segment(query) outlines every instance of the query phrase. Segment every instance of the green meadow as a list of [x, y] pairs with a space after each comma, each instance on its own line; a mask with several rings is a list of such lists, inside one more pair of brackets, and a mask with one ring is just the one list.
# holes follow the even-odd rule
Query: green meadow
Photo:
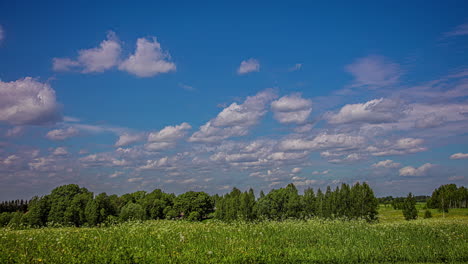
[[[307, 220], [267, 221], [251, 223], [245, 222], [228, 223], [211, 220], [200, 222], [153, 220], [141, 222], [129, 222], [106, 227], [84, 228], [73, 227], [14, 230], [7, 228], [0, 229], [0, 263], [448, 263], [468, 263], [468, 209], [452, 209], [444, 216], [436, 210], [432, 210], [433, 218], [423, 219], [424, 210], [419, 210], [419, 219], [411, 221], [404, 221], [401, 211], [380, 205], [379, 223], [368, 223], [364, 221], [346, 221], [313, 219]], [[424, 204], [417, 204], [421, 209]]]

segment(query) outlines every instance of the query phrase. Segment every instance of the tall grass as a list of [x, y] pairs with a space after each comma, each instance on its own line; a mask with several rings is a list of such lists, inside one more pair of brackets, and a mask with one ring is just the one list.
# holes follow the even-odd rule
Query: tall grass
[[319, 220], [249, 223], [197, 222], [171, 221], [154, 221], [126, 223], [104, 228], [49, 228], [20, 230], [0, 229], [0, 263], [221, 263], [298, 263], [302, 262], [321, 263], [424, 262], [468, 262], [468, 221], [461, 219], [431, 219], [402, 222], [371, 224], [358, 221], [327, 221]]

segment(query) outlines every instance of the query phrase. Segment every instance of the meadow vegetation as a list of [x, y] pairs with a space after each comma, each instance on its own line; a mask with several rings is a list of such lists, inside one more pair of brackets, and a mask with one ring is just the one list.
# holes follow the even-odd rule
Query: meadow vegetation
[[[390, 202], [378, 204], [371, 189], [364, 183], [350, 187], [345, 185], [332, 191], [329, 187], [325, 192], [308, 189], [300, 196], [293, 185], [263, 194], [256, 200], [252, 190], [245, 192], [235, 189], [223, 196], [210, 196], [204, 193], [190, 192], [177, 196], [156, 190], [150, 193], [138, 192], [117, 197], [101, 194], [94, 197], [86, 190], [73, 186], [59, 187], [47, 196], [33, 199], [28, 205], [27, 212], [3, 212], [10, 217], [6, 226], [0, 229], [0, 263], [444, 263], [468, 263], [468, 209], [463, 207], [466, 203], [452, 201], [457, 197], [438, 192], [436, 196], [423, 198], [429, 202], [418, 202], [411, 194], [404, 198], [383, 199]], [[31, 219], [45, 223], [41, 225], [26, 225]], [[65, 219], [81, 221], [81, 227]], [[440, 204], [442, 208], [428, 208], [434, 204]], [[405, 210], [411, 213], [411, 218], [405, 217]]]

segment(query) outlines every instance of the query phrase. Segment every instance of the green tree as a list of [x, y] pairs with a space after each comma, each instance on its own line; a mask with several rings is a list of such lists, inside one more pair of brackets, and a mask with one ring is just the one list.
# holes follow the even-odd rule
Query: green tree
[[205, 218], [214, 211], [214, 204], [211, 198], [207, 193], [203, 192], [198, 192], [190, 191], [176, 197], [173, 208], [178, 212], [178, 214], [184, 218], [188, 217], [191, 213], [195, 211], [199, 213], [201, 219]]
[[123, 207], [122, 208], [120, 214], [120, 220], [124, 221], [133, 220], [145, 220], [146, 218], [146, 213], [142, 206], [139, 204], [131, 202], [128, 203], [128, 204]]
[[108, 217], [112, 215], [115, 216], [117, 215], [117, 210], [109, 197], [106, 193], [102, 193], [98, 195], [93, 199], [90, 199], [87, 204], [85, 210], [85, 216], [88, 224], [93, 226], [102, 223], [107, 220]]
[[426, 209], [424, 216], [425, 219], [430, 218], [432, 218], [432, 214], [431, 211], [427, 210]]
[[417, 218], [418, 214], [418, 212], [415, 205], [416, 205], [416, 202], [412, 194], [413, 193], [409, 193], [404, 203], [403, 214], [406, 220], [413, 220]]
[[26, 215], [25, 214], [26, 220], [30, 226], [37, 227], [45, 226], [47, 222], [48, 216], [50, 209], [49, 201], [49, 197], [47, 196], [42, 197], [42, 198], [35, 196], [30, 202], [28, 206], [28, 211]]
[[316, 216], [316, 199], [314, 191], [312, 188], [308, 188], [304, 190], [304, 194], [302, 197], [303, 203], [302, 201], [303, 207], [303, 213], [306, 218]]

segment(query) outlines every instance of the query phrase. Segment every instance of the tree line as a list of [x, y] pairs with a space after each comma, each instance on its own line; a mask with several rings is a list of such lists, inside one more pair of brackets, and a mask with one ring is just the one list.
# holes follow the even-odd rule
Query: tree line
[[60, 186], [52, 190], [50, 194], [40, 197], [34, 197], [29, 201], [18, 200], [1, 202], [0, 226], [29, 226], [33, 227], [50, 226], [93, 226], [111, 224], [132, 220], [167, 219], [184, 219], [192, 221], [199, 221], [210, 218], [218, 219], [224, 221], [251, 221], [297, 219], [319, 218], [336, 219], [363, 219], [370, 222], [377, 220], [379, 202], [387, 204], [391, 203], [395, 209], [402, 210], [406, 220], [417, 218], [417, 211], [414, 204], [420, 199], [427, 199], [427, 207], [448, 211], [448, 208], [467, 207], [468, 196], [466, 187], [458, 188], [455, 184], [444, 185], [435, 190], [431, 197], [419, 196], [414, 196], [410, 193], [407, 198], [399, 197], [395, 198], [391, 197], [376, 198], [370, 186], [365, 182], [355, 184], [351, 186], [344, 183], [334, 189], [329, 186], [324, 190], [308, 188], [300, 195], [294, 184], [290, 184], [283, 188], [273, 189], [267, 195], [261, 190], [260, 197], [256, 197], [253, 189], [243, 192], [237, 188], [222, 196], [216, 195], [211, 196], [204, 192], [197, 192], [191, 191], [178, 195], [166, 193], [159, 189], [150, 192], [140, 191], [119, 196], [102, 193], [95, 195], [86, 189], [74, 184]]
[[429, 199], [427, 203], [427, 208], [436, 208], [445, 212], [452, 208], [468, 208], [468, 189], [463, 186], [458, 188], [455, 184], [446, 184], [448, 185], [443, 185], [433, 191], [432, 195]]
[[27, 212], [28, 204], [29, 201], [25, 200], [21, 200], [17, 199], [19, 200], [4, 201], [0, 202], [0, 213], [7, 212], [9, 213], [14, 212], [23, 212], [23, 213]]
[[164, 219], [185, 219], [193, 221], [198, 221], [211, 218], [227, 221], [242, 220], [246, 221], [265, 220], [302, 219], [313, 217], [354, 219], [361, 218], [370, 221], [376, 220], [378, 203], [370, 186], [366, 183], [357, 183], [351, 187], [345, 183], [333, 190], [329, 186], [324, 193], [319, 188], [316, 194], [313, 189], [306, 189], [303, 195], [299, 194], [297, 189], [292, 183], [283, 188], [271, 190], [268, 194], [260, 193], [260, 197], [256, 198], [253, 189], [243, 192], [236, 188], [223, 196], [215, 195], [211, 196], [204, 192], [198, 192], [190, 191], [179, 195], [169, 194], [157, 189], [151, 192], [139, 191], [120, 196], [103, 193], [96, 195], [86, 189], [74, 184], [60, 186], [52, 190], [50, 194], [40, 197], [34, 197], [27, 205], [27, 210], [7, 211], [0, 213], [0, 225], [41, 227], [42, 226], [94, 226], [104, 224], [111, 224], [131, 220]]
[[373, 191], [367, 183], [357, 183], [351, 187], [344, 183], [333, 191], [329, 185], [324, 193], [320, 188], [315, 194], [313, 189], [309, 188], [305, 190], [303, 195], [299, 194], [297, 188], [292, 184], [287, 185], [285, 188], [273, 189], [265, 196], [262, 191], [258, 200], [256, 200], [252, 189], [243, 193], [239, 189], [235, 188], [229, 193], [216, 199], [216, 205], [215, 218], [226, 221], [242, 220], [246, 221], [257, 220], [273, 220], [296, 219], [304, 219], [314, 217], [333, 219], [337, 218], [346, 219], [364, 219], [368, 221], [372, 221], [377, 220], [378, 208], [378, 203], [377, 199], [374, 195]]

